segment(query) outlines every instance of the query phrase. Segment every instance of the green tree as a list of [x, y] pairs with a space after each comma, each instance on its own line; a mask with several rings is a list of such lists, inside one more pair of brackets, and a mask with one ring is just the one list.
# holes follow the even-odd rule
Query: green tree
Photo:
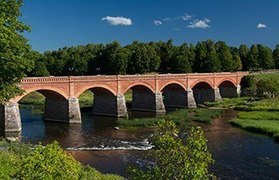
[[276, 46], [276, 47], [273, 52], [273, 60], [275, 64], [275, 68], [278, 69], [279, 69], [279, 44], [277, 45]]
[[248, 70], [248, 59], [249, 49], [246, 45], [242, 44], [241, 46], [240, 44], [239, 51], [239, 55], [241, 59], [243, 67], [243, 70]]
[[242, 62], [237, 48], [233, 47], [231, 49], [231, 53], [233, 57], [233, 71], [241, 71], [243, 66], [242, 67]]
[[[146, 166], [146, 170], [140, 170], [139, 168], [133, 167], [129, 169], [129, 179], [163, 180], [168, 179], [191, 179], [195, 180], [204, 179], [209, 179], [213, 176], [208, 172], [209, 165], [214, 162], [211, 155], [208, 150], [205, 137], [201, 128], [199, 127], [192, 127], [186, 132], [181, 133], [177, 127], [176, 127], [174, 122], [170, 121], [166, 121], [164, 124], [160, 125], [159, 129], [155, 132], [153, 143], [155, 147], [154, 149], [150, 151], [148, 157], [154, 162]], [[186, 134], [187, 134], [185, 138], [180, 137], [179, 134]]]
[[127, 65], [128, 57], [128, 51], [126, 48], [122, 48], [120, 44], [116, 41], [113, 42], [108, 44], [107, 44], [100, 55], [101, 55], [100, 60], [102, 65], [99, 67], [101, 68], [103, 73], [108, 74], [126, 74]]
[[259, 66], [263, 69], [273, 69], [275, 65], [274, 66], [274, 62], [272, 56], [272, 50], [269, 48], [260, 44], [257, 45], [258, 49], [258, 60]]
[[172, 40], [168, 40], [167, 42], [163, 42], [161, 41], [157, 43], [155, 43], [155, 49], [160, 58], [161, 63], [160, 64], [159, 71], [163, 73], [168, 73], [173, 70], [171, 68], [173, 54], [175, 47]]
[[221, 41], [220, 41], [215, 44], [216, 51], [219, 59], [219, 60], [221, 63], [222, 71], [229, 72], [234, 71], [234, 67], [232, 66], [234, 66], [233, 57], [231, 53], [230, 49], [226, 44], [225, 42]]
[[34, 67], [30, 73], [28, 73], [28, 76], [37, 77], [49, 76], [50, 74], [48, 70], [46, 65], [47, 63], [47, 59], [41, 54], [37, 52], [32, 52], [32, 56], [29, 57], [32, 58], [33, 58], [35, 62], [35, 66]]
[[172, 55], [171, 61], [169, 65], [170, 69], [170, 71], [168, 72], [175, 73], [188, 73], [192, 72], [191, 65], [189, 58], [191, 58], [191, 53], [187, 44], [185, 43], [180, 46], [175, 48], [174, 47], [174, 52]]
[[25, 76], [27, 72], [31, 71], [34, 64], [33, 60], [29, 58], [29, 56], [31, 49], [26, 38], [24, 38], [22, 34], [27, 31], [30, 31], [30, 27], [26, 25], [18, 19], [21, 15], [20, 9], [22, 5], [22, 0], [0, 0], [0, 78], [0, 103], [7, 101], [18, 94], [22, 92], [16, 84]]
[[259, 53], [257, 45], [252, 45], [248, 54], [247, 65], [247, 70], [259, 70], [260, 68], [258, 60], [259, 58]]
[[151, 46], [147, 44], [141, 43], [136, 41], [132, 43], [133, 44], [127, 46], [126, 48], [130, 51], [128, 59], [128, 73], [132, 74], [136, 74], [137, 73], [141, 74], [149, 72], [153, 72], [158, 70], [160, 63], [160, 58], [157, 54], [154, 47]]

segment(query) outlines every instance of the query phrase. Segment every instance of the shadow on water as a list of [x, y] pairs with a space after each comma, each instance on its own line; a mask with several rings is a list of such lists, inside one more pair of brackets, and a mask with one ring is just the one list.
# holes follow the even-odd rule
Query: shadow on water
[[[31, 109], [21, 108], [22, 126], [22, 141], [27, 142], [36, 143], [41, 142], [45, 144], [56, 140], [78, 160], [84, 164], [92, 165], [101, 172], [108, 173], [115, 173], [126, 176], [126, 166], [131, 163], [138, 162], [147, 151], [138, 151], [152, 148], [148, 142], [148, 139], [155, 130], [151, 128], [142, 128], [138, 130], [115, 130], [117, 118], [94, 116], [90, 113], [82, 111], [82, 124], [68, 124], [42, 121], [42, 114], [32, 114]], [[222, 179], [278, 179], [279, 175], [279, 144], [276, 144], [271, 138], [250, 133], [232, 126], [227, 121], [236, 117], [236, 112], [232, 110], [226, 110], [222, 117], [213, 121], [211, 125], [199, 124], [204, 129], [208, 142], [209, 148], [215, 160], [215, 164], [211, 167], [212, 172]], [[136, 112], [130, 117], [151, 117], [155, 115]], [[174, 111], [171, 108], [168, 112]]]

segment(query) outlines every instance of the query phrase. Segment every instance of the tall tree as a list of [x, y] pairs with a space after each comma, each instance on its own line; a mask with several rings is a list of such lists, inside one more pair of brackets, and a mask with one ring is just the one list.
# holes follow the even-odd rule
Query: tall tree
[[30, 31], [31, 28], [18, 19], [21, 15], [20, 9], [23, 3], [22, 0], [0, 0], [0, 78], [0, 102], [2, 103], [9, 100], [9, 99], [22, 92], [16, 84], [27, 74], [25, 73], [32, 69], [34, 63], [33, 60], [28, 57], [31, 51], [31, 48], [28, 44], [28, 40], [23, 36], [23, 32]]
[[273, 69], [274, 67], [274, 62], [272, 56], [272, 50], [269, 48], [260, 44], [257, 45], [258, 49], [258, 60], [259, 66], [263, 69]]
[[139, 73], [140, 74], [144, 73], [157, 71], [159, 67], [160, 62], [160, 58], [157, 54], [155, 50], [152, 46], [136, 41], [126, 47], [129, 51], [130, 51], [128, 59], [128, 73], [133, 74]]
[[242, 63], [239, 53], [238, 49], [234, 47], [231, 47], [231, 53], [233, 57], [233, 71], [241, 71], [242, 69]]
[[220, 41], [215, 44], [216, 50], [219, 60], [221, 63], [222, 71], [229, 72], [233, 71], [234, 70], [233, 67], [234, 62], [233, 61], [233, 57], [230, 51], [230, 49], [226, 44], [225, 42], [221, 41]]
[[128, 53], [126, 48], [122, 48], [120, 44], [116, 41], [113, 42], [108, 44], [107, 44], [103, 51], [102, 52], [101, 60], [102, 64], [101, 69], [102, 67], [102, 72], [104, 72], [106, 74], [126, 74], [127, 63], [128, 57]]
[[158, 55], [159, 55], [161, 63], [160, 64], [159, 71], [163, 73], [167, 73], [171, 71], [172, 71], [170, 66], [171, 62], [171, 59], [173, 55], [174, 49], [173, 41], [171, 40], [166, 41], [168, 42], [163, 42], [161, 41], [157, 43], [156, 42], [157, 47], [156, 50]]
[[258, 60], [259, 58], [259, 53], [257, 45], [252, 45], [248, 54], [247, 63], [247, 70], [258, 70], [260, 68]]
[[276, 46], [276, 47], [273, 52], [273, 59], [275, 64], [275, 68], [278, 69], [279, 69], [279, 44], [277, 45]]
[[170, 72], [175, 73], [188, 73], [192, 72], [191, 65], [191, 64], [189, 60], [191, 54], [190, 53], [189, 46], [185, 43], [180, 46], [175, 48], [174, 52], [171, 59], [172, 61], [170, 65]]
[[241, 59], [243, 67], [243, 70], [248, 70], [248, 60], [249, 48], [245, 45], [241, 44], [243, 45], [240, 45], [239, 50], [239, 55]]

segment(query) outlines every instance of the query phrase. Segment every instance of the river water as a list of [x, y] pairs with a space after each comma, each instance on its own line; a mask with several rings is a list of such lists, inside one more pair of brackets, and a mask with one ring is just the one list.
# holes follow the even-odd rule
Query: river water
[[[51, 142], [55, 140], [59, 142], [63, 148], [67, 149], [74, 157], [82, 163], [91, 166], [104, 173], [115, 173], [126, 177], [126, 166], [133, 163], [141, 162], [141, 158], [152, 146], [148, 143], [148, 139], [155, 130], [152, 128], [144, 128], [140, 130], [114, 130], [116, 119], [107, 117], [93, 116], [89, 113], [82, 113], [82, 124], [69, 124], [50, 122], [44, 122], [40, 114], [36, 115], [32, 113], [33, 105], [28, 108], [21, 108], [22, 127], [23, 128], [21, 141], [26, 142], [35, 143], [42, 142], [43, 144]], [[279, 144], [275, 143], [272, 138], [255, 134], [249, 133], [245, 131], [231, 126], [227, 121], [237, 116], [235, 110], [226, 110], [222, 117], [213, 121], [211, 125], [199, 124], [204, 129], [210, 151], [213, 155], [215, 163], [210, 170], [220, 179], [279, 179]]]

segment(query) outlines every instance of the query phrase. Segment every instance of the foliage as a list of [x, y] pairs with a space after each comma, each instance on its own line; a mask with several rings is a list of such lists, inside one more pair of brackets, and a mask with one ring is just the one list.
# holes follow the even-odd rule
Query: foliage
[[114, 175], [110, 175], [102, 174], [93, 168], [87, 166], [85, 167], [81, 165], [78, 161], [74, 160], [72, 156], [66, 152], [61, 149], [57, 142], [52, 143], [45, 146], [40, 145], [34, 146], [26, 144], [16, 143], [12, 143], [4, 142], [5, 148], [0, 151], [0, 178], [3, 179], [101, 179], [123, 179], [122, 177]]
[[[201, 128], [199, 127], [190, 127], [188, 131], [186, 132], [181, 129], [178, 129], [175, 124], [171, 121], [167, 121], [160, 125], [158, 130], [155, 134], [152, 141], [155, 147], [154, 149], [150, 151], [147, 157], [151, 162], [146, 165], [146, 169], [142, 170], [136, 167], [131, 167], [129, 170], [130, 179], [197, 179], [209, 179], [213, 176], [208, 171], [209, 166], [214, 162], [210, 153], [208, 150], [205, 137]], [[184, 134], [184, 136], [179, 136], [179, 134]]]
[[276, 80], [272, 80], [268, 78], [266, 79], [260, 79], [257, 83], [256, 85], [257, 89], [257, 96], [260, 97], [274, 97], [278, 95], [279, 93], [279, 82]]
[[32, 48], [28, 45], [28, 41], [24, 38], [22, 34], [27, 31], [30, 31], [30, 27], [26, 25], [18, 19], [21, 15], [20, 10], [21, 5], [22, 7], [22, 0], [0, 0], [0, 78], [0, 103], [4, 102], [10, 99], [16, 95], [22, 92], [16, 84], [25, 76], [26, 72], [30, 71], [33, 66], [33, 60], [29, 56]]

